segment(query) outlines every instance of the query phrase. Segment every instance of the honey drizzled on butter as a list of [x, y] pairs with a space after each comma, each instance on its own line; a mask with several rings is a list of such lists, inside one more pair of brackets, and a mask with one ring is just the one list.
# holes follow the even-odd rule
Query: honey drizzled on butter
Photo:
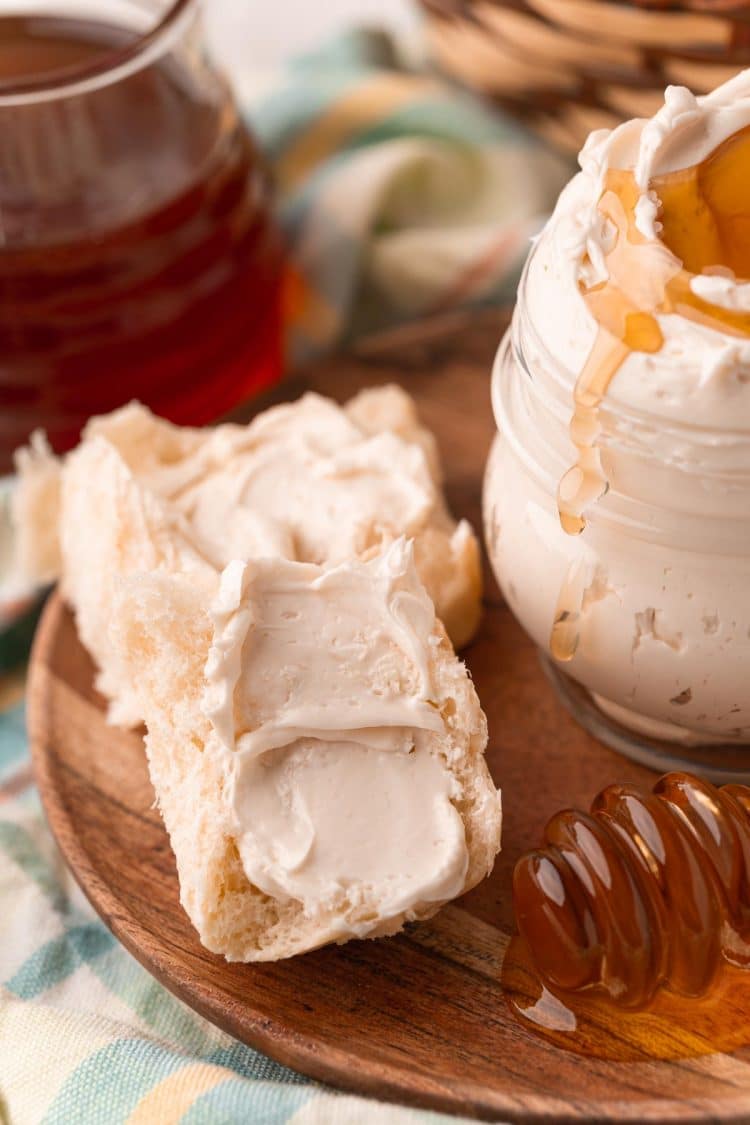
[[[713, 305], [692, 292], [690, 282], [695, 275], [732, 272], [737, 279], [750, 279], [750, 130], [750, 126], [729, 137], [699, 164], [654, 178], [648, 187], [659, 200], [660, 238], [649, 241], [636, 227], [636, 208], [641, 194], [632, 171], [609, 169], [597, 208], [606, 222], [610, 245], [604, 255], [608, 277], [604, 282], [580, 289], [598, 328], [592, 350], [576, 383], [570, 433], [578, 454], [575, 464], [564, 474], [558, 488], [558, 510], [562, 528], [570, 535], [580, 534], [586, 526], [584, 511], [607, 492], [608, 484], [597, 442], [600, 432], [599, 409], [612, 381], [625, 359], [633, 352], [655, 354], [664, 346], [658, 315], [671, 314], [736, 337], [750, 337], [750, 314]], [[559, 661], [570, 660], [576, 652], [581, 605], [581, 577], [571, 574], [561, 590], [550, 639], [550, 652]]]
[[504, 959], [503, 982], [514, 1010], [526, 1021], [570, 1047], [614, 1057], [690, 1055], [732, 1048], [750, 1041], [750, 788], [741, 785], [716, 788], [690, 775], [679, 773], [664, 776], [650, 794], [629, 786], [610, 786], [597, 797], [588, 813], [568, 809], [555, 815], [545, 828], [544, 846], [523, 856], [515, 867], [513, 891], [518, 933]]

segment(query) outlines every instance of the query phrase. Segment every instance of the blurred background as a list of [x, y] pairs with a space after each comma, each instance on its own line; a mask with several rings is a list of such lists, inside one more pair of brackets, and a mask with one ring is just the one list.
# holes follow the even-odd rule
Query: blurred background
[[206, 7], [208, 29], [214, 48], [222, 60], [239, 76], [249, 64], [263, 67], [275, 64], [318, 46], [322, 39], [341, 33], [355, 26], [383, 28], [400, 36], [416, 53], [421, 49], [419, 30], [421, 22], [416, 5], [408, 0], [327, 0], [322, 4], [310, 3], [306, 0], [288, 0], [284, 3], [268, 4], [251, 3], [247, 0], [207, 0]]

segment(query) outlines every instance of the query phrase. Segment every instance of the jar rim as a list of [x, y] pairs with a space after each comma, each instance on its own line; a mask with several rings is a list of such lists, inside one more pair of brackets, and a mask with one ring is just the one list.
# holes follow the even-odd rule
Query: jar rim
[[63, 71], [52, 72], [46, 77], [31, 77], [0, 84], [0, 109], [56, 100], [87, 93], [122, 80], [138, 70], [144, 69], [161, 56], [182, 33], [186, 22], [190, 20], [198, 6], [199, 0], [174, 0], [150, 30], [138, 35], [131, 43], [103, 51], [101, 57], [91, 61], [74, 64]]
[[[671, 490], [669, 502], [665, 502], [663, 477], [658, 495], [654, 493], [650, 477], [643, 478], [637, 495], [620, 483], [607, 488], [605, 493], [586, 508], [586, 523], [592, 528], [613, 527], [634, 538], [694, 551], [696, 538], [711, 541], [713, 554], [736, 557], [738, 552], [734, 544], [738, 534], [746, 544], [748, 518], [744, 498], [747, 494], [747, 470], [723, 472], [691, 459], [684, 464], [671, 457], [662, 464], [672, 472], [689, 473], [698, 487], [693, 487], [691, 495], [699, 498], [712, 495], [699, 484], [716, 480], [725, 495], [738, 497], [744, 503], [741, 518], [716, 510], [713, 505], [699, 512], [699, 523], [691, 519], [685, 523], [685, 515], [693, 513], [680, 504], [675, 504]], [[498, 434], [510, 449], [525, 473], [549, 496], [556, 496], [559, 481], [572, 463], [542, 430], [534, 429], [535, 445], [531, 447], [518, 423], [518, 410], [530, 400], [523, 393], [524, 387], [512, 373], [520, 371], [509, 329], [503, 338], [494, 362], [491, 386], [492, 407]], [[655, 452], [646, 446], [640, 450], [626, 449], [627, 453], [652, 459]], [[669, 513], [669, 523], [654, 515], [658, 512]], [[682, 522], [675, 528], [675, 517]]]
[[[629, 426], [640, 425], [656, 429], [697, 442], [719, 436], [727, 445], [750, 443], [750, 426], [737, 428], [714, 428], [690, 421], [677, 421], [662, 413], [634, 406], [626, 402], [610, 389], [606, 394], [601, 406], [602, 413], [613, 417]], [[571, 394], [576, 383], [577, 375], [551, 354], [546, 344], [541, 337], [531, 317], [527, 315], [523, 319], [523, 331], [531, 336], [535, 348], [545, 361], [545, 366], [561, 389]], [[518, 287], [514, 320], [522, 315], [531, 262], [540, 243], [536, 240], [525, 262]], [[518, 357], [527, 373], [533, 377], [521, 353]]]

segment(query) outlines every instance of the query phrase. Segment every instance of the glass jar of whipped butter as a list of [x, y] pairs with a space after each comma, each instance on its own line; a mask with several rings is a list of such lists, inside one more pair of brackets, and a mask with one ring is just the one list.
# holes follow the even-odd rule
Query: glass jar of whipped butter
[[[588, 729], [610, 745], [657, 769], [684, 766], [726, 782], [750, 774], [750, 340], [750, 303], [736, 279], [739, 252], [750, 252], [750, 192], [746, 191], [747, 248], [735, 246], [735, 261], [714, 261], [721, 253], [701, 243], [704, 231], [688, 231], [691, 253], [680, 253], [680, 191], [671, 196], [669, 175], [660, 186], [663, 226], [643, 235], [636, 222], [638, 192], [629, 173], [604, 176], [596, 169], [601, 192], [594, 200], [603, 250], [599, 263], [579, 248], [573, 284], [562, 284], [558, 247], [570, 244], [570, 232], [558, 229], [586, 192], [583, 173], [570, 185], [525, 267], [511, 327], [499, 348], [491, 383], [497, 431], [487, 468], [484, 494], [485, 532], [491, 560], [508, 605], [544, 655], [545, 666], [564, 701]], [[750, 132], [729, 138], [741, 147], [750, 169]], [[718, 206], [712, 222], [725, 219]]]

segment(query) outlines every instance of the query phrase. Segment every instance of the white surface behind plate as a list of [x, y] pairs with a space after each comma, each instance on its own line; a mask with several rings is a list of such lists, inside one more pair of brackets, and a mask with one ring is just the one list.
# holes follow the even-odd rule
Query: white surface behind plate
[[330, 36], [348, 27], [365, 26], [383, 27], [410, 36], [420, 24], [416, 0], [273, 0], [272, 4], [264, 0], [203, 0], [208, 27], [216, 50], [232, 70], [250, 66], [267, 67], [315, 46]]

